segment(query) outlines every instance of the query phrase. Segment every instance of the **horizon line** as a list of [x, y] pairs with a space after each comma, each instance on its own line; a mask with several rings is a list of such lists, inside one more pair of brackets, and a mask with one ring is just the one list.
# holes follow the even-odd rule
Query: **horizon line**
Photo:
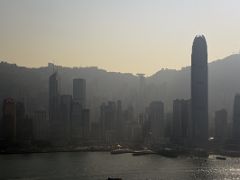
[[[47, 67], [51, 64], [57, 67], [66, 68], [72, 68], [70, 69], [79, 68], [96, 68], [96, 69], [105, 71], [111, 73], [132, 74], [130, 75], [138, 76], [138, 74], [144, 74], [145, 77], [150, 77], [163, 70], [171, 70], [180, 71], [187, 68], [191, 67], [191, 65], [182, 66], [181, 68], [177, 69], [164, 67], [154, 73], [151, 74], [146, 76], [146, 73], [141, 72], [135, 73], [129, 72], [111, 71], [98, 66], [67, 66], [56, 64], [53, 62], [47, 62], [49, 63], [45, 66], [46, 65], [40, 66], [34, 66], [20, 65], [16, 63], [7, 61], [2, 59], [0, 59], [0, 63], [6, 63], [11, 65], [15, 65], [19, 67], [27, 68], [32, 69], [37, 69]], [[234, 53], [230, 55], [224, 57], [220, 59], [213, 60], [207, 63], [209, 64], [214, 63], [218, 61], [220, 61], [232, 56], [239, 55], [240, 55], [240, 52], [236, 53]]]

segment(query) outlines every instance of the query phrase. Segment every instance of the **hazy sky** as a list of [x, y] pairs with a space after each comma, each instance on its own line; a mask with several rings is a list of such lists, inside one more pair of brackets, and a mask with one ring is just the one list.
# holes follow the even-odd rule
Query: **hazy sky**
[[21, 65], [33, 67], [42, 66], [46, 66], [48, 62], [52, 62], [66, 66], [96, 66], [111, 71], [129, 72], [133, 73], [142, 72], [148, 75], [152, 74], [162, 68], [180, 68], [184, 66], [190, 65], [191, 46], [193, 39], [196, 34], [205, 34], [207, 41], [210, 61], [225, 57], [233, 53], [238, 53], [240, 49], [240, 0], [0, 0], [0, 59]]

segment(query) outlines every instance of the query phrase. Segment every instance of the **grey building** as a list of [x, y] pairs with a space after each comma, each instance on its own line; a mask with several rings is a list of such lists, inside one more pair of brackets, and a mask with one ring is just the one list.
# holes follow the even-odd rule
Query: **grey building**
[[54, 72], [49, 78], [49, 115], [50, 133], [50, 138], [52, 142], [52, 143], [57, 144], [61, 137], [61, 130], [60, 111], [60, 79], [57, 72]]
[[3, 114], [2, 115], [2, 126], [1, 130], [3, 133], [3, 137], [4, 141], [8, 144], [15, 143], [16, 141], [16, 103], [14, 99], [12, 98], [7, 98], [3, 100], [2, 110]]
[[233, 139], [239, 141], [240, 141], [240, 94], [236, 94], [234, 99], [233, 114]]
[[25, 110], [25, 106], [23, 102], [17, 102], [16, 105], [16, 128], [17, 142], [23, 144], [27, 144], [31, 143], [31, 142], [33, 138], [33, 129], [32, 118], [26, 115]]
[[110, 100], [107, 104], [103, 103], [100, 108], [100, 120], [102, 132], [102, 139], [108, 143], [112, 143], [116, 141], [116, 131], [117, 113], [117, 107], [115, 102], [111, 101]]
[[83, 137], [85, 140], [88, 139], [90, 134], [89, 135], [90, 131], [89, 133], [90, 129], [89, 131], [90, 127], [90, 110], [88, 109], [83, 109], [82, 116], [82, 122], [83, 120], [82, 125]]
[[227, 119], [227, 111], [224, 109], [222, 109], [215, 112], [215, 140], [219, 142], [223, 142], [227, 137], [227, 126], [228, 128]]
[[86, 105], [86, 80], [84, 79], [73, 79], [73, 99], [74, 101], [79, 103], [81, 104], [84, 109]]
[[180, 100], [176, 99], [173, 103], [173, 138], [174, 142], [181, 144], [184, 144], [190, 137], [191, 128], [191, 124], [190, 120], [191, 118], [190, 109], [190, 100]]
[[78, 102], [74, 102], [73, 100], [72, 106], [71, 119], [72, 124], [71, 125], [71, 137], [73, 142], [76, 143], [80, 143], [82, 138], [83, 138], [83, 128], [82, 130], [83, 124], [83, 118], [82, 120], [83, 113], [82, 115], [83, 111], [82, 105]]
[[39, 141], [44, 141], [48, 140], [49, 127], [49, 123], [47, 119], [47, 112], [44, 110], [38, 110], [34, 112], [33, 121], [33, 136], [34, 140]]
[[164, 132], [165, 127], [164, 120], [164, 106], [163, 102], [159, 101], [155, 101], [150, 103], [148, 114], [150, 123], [150, 129], [152, 138], [154, 142], [160, 142], [162, 138], [164, 138], [165, 133]]
[[192, 120], [192, 136], [194, 145], [199, 146], [203, 146], [203, 147], [207, 145], [208, 135], [208, 58], [207, 45], [205, 37], [202, 35], [197, 35], [194, 40], [192, 45], [191, 66], [191, 103], [192, 109], [191, 107], [192, 114], [191, 112]]
[[71, 138], [71, 120], [72, 104], [72, 96], [70, 95], [61, 95], [61, 99], [60, 108], [61, 118], [60, 120], [62, 125], [61, 129], [62, 129], [63, 140], [66, 142], [69, 142]]

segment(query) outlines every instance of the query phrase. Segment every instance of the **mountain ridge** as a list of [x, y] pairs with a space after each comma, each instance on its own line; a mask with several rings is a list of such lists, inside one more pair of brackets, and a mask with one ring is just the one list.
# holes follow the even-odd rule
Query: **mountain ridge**
[[[136, 113], [138, 111], [137, 107], [139, 103], [139, 78], [135, 75], [130, 73], [112, 72], [96, 67], [71, 67], [56, 66], [61, 77], [62, 84], [61, 93], [64, 94], [72, 94], [72, 78], [85, 78], [87, 81], [87, 103], [94, 113], [98, 114], [100, 104], [104, 101], [122, 99], [124, 107], [125, 106], [133, 105], [136, 109]], [[48, 104], [48, 79], [53, 70], [51, 65], [35, 68], [30, 68], [4, 62], [0, 62], [0, 101], [9, 96], [17, 99], [18, 100], [24, 99], [27, 105], [27, 110], [30, 112], [41, 107], [47, 108]], [[234, 95], [240, 91], [240, 54], [234, 54], [226, 57], [209, 63], [209, 113], [211, 117], [214, 111], [225, 107], [229, 113], [229, 120], [231, 118]], [[146, 107], [152, 100], [162, 100], [165, 104], [165, 112], [171, 112], [172, 106], [172, 101], [177, 98], [190, 99], [190, 67], [188, 66], [179, 70], [171, 69], [162, 69], [145, 79], [146, 85], [145, 90], [146, 92], [144, 96], [146, 96], [143, 103]], [[94, 114], [93, 119], [98, 117]]]

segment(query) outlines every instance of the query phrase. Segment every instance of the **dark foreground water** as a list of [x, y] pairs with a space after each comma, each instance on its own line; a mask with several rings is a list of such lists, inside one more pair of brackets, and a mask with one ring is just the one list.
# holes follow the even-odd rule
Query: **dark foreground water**
[[135, 179], [133, 180], [146, 179], [165, 179], [169, 180], [174, 179], [181, 179], [185, 180], [190, 179], [240, 179], [240, 158], [229, 158], [226, 160], [216, 160], [215, 157], [211, 157], [206, 160], [204, 159], [178, 158], [175, 159], [167, 158], [157, 155], [133, 156], [130, 154], [112, 155], [107, 152], [73, 152], [71, 153], [53, 153], [39, 154], [17, 155], [0, 155], [0, 179], [23, 180], [53, 180], [57, 179], [64, 180], [81, 179], [85, 180], [100, 179], [105, 179], [108, 177], [120, 177], [123, 179]]

